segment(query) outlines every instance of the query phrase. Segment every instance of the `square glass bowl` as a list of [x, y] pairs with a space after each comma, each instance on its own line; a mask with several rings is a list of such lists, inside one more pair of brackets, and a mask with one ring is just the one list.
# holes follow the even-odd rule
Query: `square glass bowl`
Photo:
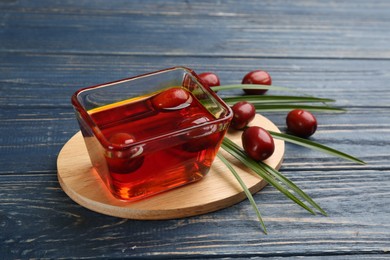
[[190, 183], [200, 180], [206, 175], [210, 168], [233, 116], [232, 110], [207, 86], [203, 85], [195, 73], [189, 69], [182, 67], [176, 67], [79, 90], [72, 96], [72, 102], [81, 131], [93, 166], [111, 193], [118, 199], [132, 201], [140, 199]]

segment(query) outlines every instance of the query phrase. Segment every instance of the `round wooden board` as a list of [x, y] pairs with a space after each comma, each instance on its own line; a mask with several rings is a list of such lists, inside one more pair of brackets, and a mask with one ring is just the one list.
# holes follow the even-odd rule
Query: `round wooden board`
[[[173, 219], [203, 214], [225, 208], [246, 199], [245, 194], [235, 178], [224, 164], [216, 157], [211, 169], [203, 180], [135, 202], [126, 202], [113, 197], [92, 167], [89, 157], [81, 132], [77, 132], [64, 146], [60, 152], [57, 160], [58, 178], [61, 187], [69, 197], [82, 206], [99, 213], [124, 218], [144, 220], [150, 220]], [[232, 164], [252, 193], [258, 192], [267, 184], [264, 180], [256, 175], [225, 151], [219, 149]], [[283, 159], [285, 147], [283, 141], [275, 139], [275, 153], [264, 162], [274, 168], [279, 169]], [[250, 125], [256, 125], [277, 132], [281, 132], [268, 118], [257, 115]], [[241, 146], [241, 131], [229, 131], [226, 136]]]

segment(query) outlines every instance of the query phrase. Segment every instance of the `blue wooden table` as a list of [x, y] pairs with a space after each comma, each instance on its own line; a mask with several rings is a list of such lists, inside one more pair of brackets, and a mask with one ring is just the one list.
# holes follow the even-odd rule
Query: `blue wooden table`
[[[390, 249], [390, 104], [390, 1], [367, 1], [172, 1], [50, 1], [0, 0], [0, 258], [131, 258], [240, 258], [261, 257], [275, 259], [331, 257], [335, 259], [386, 258]], [[287, 87], [309, 95], [336, 99], [334, 106], [347, 109], [345, 114], [316, 113], [319, 125], [313, 140], [351, 154], [366, 161], [367, 165], [362, 166], [293, 145], [288, 144], [281, 171], [311, 196], [328, 212], [329, 216], [312, 215], [297, 206], [270, 185], [254, 196], [263, 215], [269, 234], [263, 234], [250, 204], [246, 201], [213, 213], [182, 219], [158, 221], [138, 221], [105, 216], [79, 206], [63, 192], [57, 180], [56, 160], [61, 147], [79, 130], [70, 102], [70, 96], [79, 88], [111, 81], [178, 65], [189, 67], [197, 72], [212, 71], [219, 75], [223, 84], [238, 84], [246, 73], [255, 69], [264, 69], [271, 74], [275, 85]], [[286, 112], [264, 114], [283, 130]]]

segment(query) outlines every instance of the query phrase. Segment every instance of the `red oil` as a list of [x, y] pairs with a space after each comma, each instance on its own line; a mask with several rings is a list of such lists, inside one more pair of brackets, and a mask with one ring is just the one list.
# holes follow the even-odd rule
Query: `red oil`
[[89, 111], [92, 118], [111, 145], [105, 149], [104, 156], [108, 171], [103, 175], [110, 187], [113, 194], [120, 199], [131, 200], [139, 199], [199, 180], [207, 173], [219, 147], [226, 130], [212, 123], [216, 118], [189, 92], [181, 88], [172, 88], [151, 96], [121, 102]]

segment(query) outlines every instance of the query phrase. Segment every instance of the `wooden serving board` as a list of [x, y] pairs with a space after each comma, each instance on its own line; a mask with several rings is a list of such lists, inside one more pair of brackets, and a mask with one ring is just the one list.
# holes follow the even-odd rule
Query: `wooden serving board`
[[[89, 157], [81, 132], [77, 132], [64, 146], [59, 154], [57, 162], [59, 183], [67, 195], [77, 203], [93, 211], [112, 216], [131, 219], [148, 220], [173, 219], [203, 214], [225, 208], [246, 199], [245, 194], [235, 178], [224, 164], [216, 157], [214, 162], [208, 174], [200, 181], [135, 202], [126, 202], [113, 197], [92, 167]], [[256, 175], [225, 151], [219, 149], [232, 164], [252, 193], [258, 192], [267, 184], [264, 180]], [[280, 169], [284, 154], [284, 142], [275, 138], [275, 153], [265, 162], [273, 168]], [[250, 125], [256, 125], [277, 132], [281, 132], [268, 118], [257, 115]], [[241, 131], [229, 131], [226, 136], [241, 146]]]

